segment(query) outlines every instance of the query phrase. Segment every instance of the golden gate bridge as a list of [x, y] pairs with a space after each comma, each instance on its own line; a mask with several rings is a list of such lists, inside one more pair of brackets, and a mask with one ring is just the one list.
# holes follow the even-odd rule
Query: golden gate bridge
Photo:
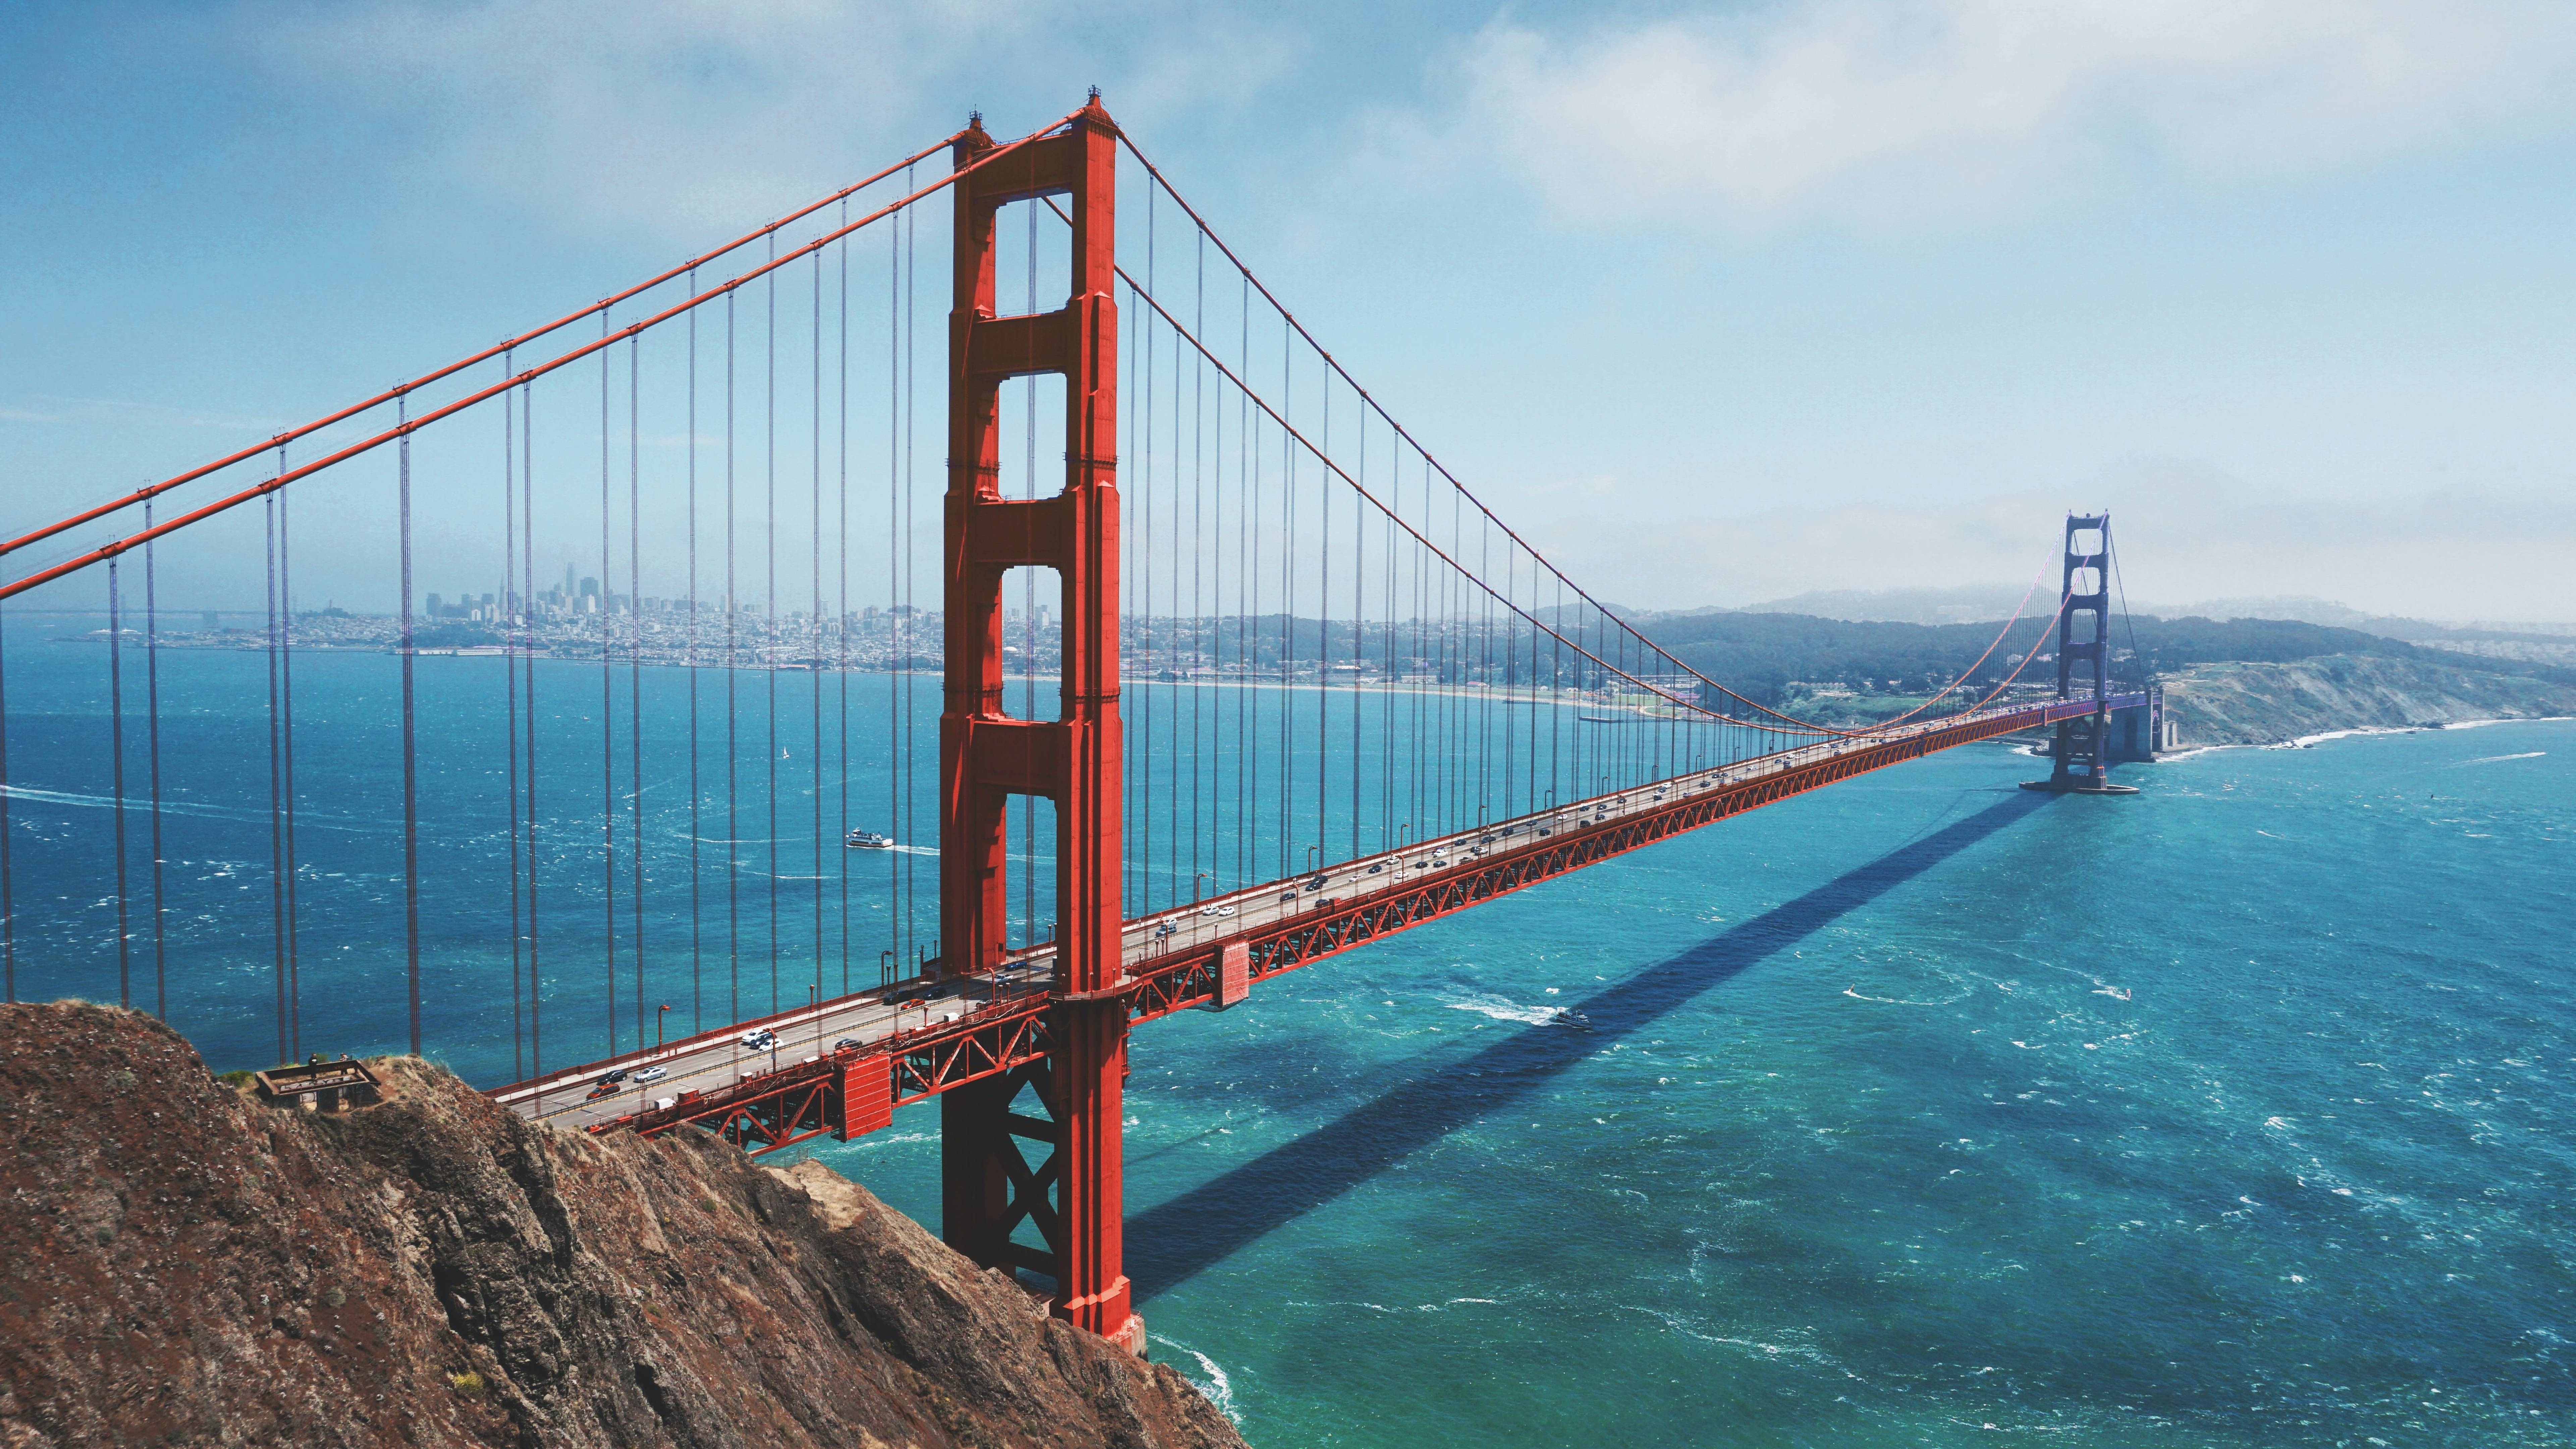
[[[152, 1010], [169, 1014], [165, 814], [194, 753], [164, 747], [161, 652], [192, 642], [161, 625], [159, 551], [190, 546], [261, 571], [263, 672], [273, 1001], [279, 1059], [303, 1053], [310, 840], [299, 843], [295, 663], [348, 642], [295, 611], [295, 499], [341, 479], [389, 495], [400, 749], [369, 764], [402, 799], [401, 986], [409, 1049], [423, 1049], [422, 844], [507, 818], [489, 959], [508, 949], [512, 1081], [492, 1094], [523, 1114], [591, 1132], [705, 1129], [754, 1152], [885, 1128], [896, 1106], [940, 1100], [943, 1237], [978, 1262], [1038, 1276], [1057, 1317], [1142, 1350], [1122, 1255], [1122, 1097], [1132, 1028], [1191, 1008], [1227, 1010], [1272, 977], [1748, 810], [1953, 746], [2048, 727], [2052, 792], [2110, 794], [2109, 765], [2151, 753], [2162, 702], [2150, 688], [2114, 689], [2109, 517], [2066, 518], [2055, 611], [2006, 621], [1982, 656], [1916, 709], [1866, 727], [1802, 720], [1703, 675], [1578, 585], [1487, 507], [1340, 365], [1109, 116], [1097, 97], [1061, 121], [1007, 143], [969, 127], [681, 266], [320, 419], [0, 543], [24, 570], [0, 595], [104, 589], [118, 1000], [132, 1005], [148, 958]], [[415, 507], [441, 519], [442, 565], [500, 579], [464, 652], [499, 658], [505, 762], [449, 823], [423, 788], [418, 661], [431, 647], [414, 604]], [[5, 691], [0, 671], [0, 953], [18, 995]], [[647, 784], [686, 789], [686, 888], [647, 838]], [[597, 542], [595, 585], [539, 589], [539, 528], [550, 545], [578, 527]], [[934, 524], [915, 505], [923, 393], [944, 417], [944, 486]], [[299, 515], [330, 554], [366, 546], [365, 514], [334, 493]], [[920, 263], [947, 245], [946, 334], [920, 340]], [[646, 664], [686, 671], [686, 726], [647, 706]], [[814, 976], [802, 1002], [786, 1001], [780, 971], [808, 926]], [[912, 689], [935, 661], [941, 688], [935, 740], [922, 739]], [[686, 771], [648, 760], [647, 737], [686, 733]], [[569, 745], [554, 710], [597, 707], [595, 738]], [[853, 674], [884, 677], [882, 718], [851, 705]], [[686, 967], [689, 1032], [667, 1040], [662, 1024]], [[141, 566], [140, 665], [129, 665], [130, 578]], [[1144, 226], [1117, 213], [1121, 173], [1145, 193]], [[2037, 659], [2054, 658], [2054, 688], [2015, 687]], [[936, 858], [929, 903], [915, 911], [916, 862]], [[1060, 481], [1039, 455], [1060, 434]]]

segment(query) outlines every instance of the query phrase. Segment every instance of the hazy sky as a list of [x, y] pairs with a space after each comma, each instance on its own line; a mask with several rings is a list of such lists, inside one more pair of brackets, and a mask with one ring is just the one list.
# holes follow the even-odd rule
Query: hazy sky
[[1347, 6], [530, 3], [51, 5], [0, 8], [0, 522], [15, 524], [176, 471], [580, 304], [953, 130], [971, 105], [1011, 135], [1078, 105], [1087, 83], [1369, 386], [1499, 509], [1614, 599], [1657, 608], [1754, 601], [1804, 590], [2028, 581], [2067, 506], [2116, 508], [2132, 595], [2150, 601], [2311, 592], [2376, 610], [2455, 618], [2576, 618], [2576, 4], [2558, 0], [1797, 0], [1744, 4]]

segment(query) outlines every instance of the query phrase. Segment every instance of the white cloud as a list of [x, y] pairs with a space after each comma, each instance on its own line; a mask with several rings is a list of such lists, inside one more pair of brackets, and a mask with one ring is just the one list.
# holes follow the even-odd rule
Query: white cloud
[[1559, 33], [1498, 21], [1460, 56], [1465, 132], [1481, 137], [1566, 216], [1611, 221], [1659, 219], [1760, 227], [1817, 215], [1866, 223], [1979, 213], [2048, 190], [2089, 187], [2137, 169], [2233, 179], [2339, 166], [2576, 115], [2576, 7], [2557, 0], [1791, 0], [1749, 8]]
[[741, 228], [852, 179], [963, 125], [969, 106], [981, 106], [998, 134], [1042, 124], [1082, 103], [1085, 83], [1104, 85], [1113, 111], [1129, 123], [1239, 108], [1281, 75], [1298, 48], [1258, 23], [1147, 0], [1117, 28], [1154, 34], [1151, 43], [1108, 45], [1107, 29], [1058, 0], [1001, 8], [941, 0], [895, 6], [826, 0], [557, 0], [538, 6], [503, 0], [369, 0], [355, 5], [290, 9], [256, 4], [238, 17], [236, 41], [300, 88], [331, 96], [383, 125], [399, 161], [478, 203], [500, 201], [549, 224], [693, 239]]

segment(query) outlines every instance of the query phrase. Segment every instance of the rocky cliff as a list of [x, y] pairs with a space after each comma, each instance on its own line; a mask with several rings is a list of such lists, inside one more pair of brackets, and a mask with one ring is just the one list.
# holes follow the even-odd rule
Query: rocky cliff
[[2377, 655], [2330, 655], [2282, 663], [2213, 663], [2194, 666], [2165, 680], [2168, 711], [2179, 726], [2183, 747], [2276, 743], [2309, 735], [2361, 728], [2392, 728], [2480, 719], [2576, 716], [2576, 689], [2526, 678]]
[[1021, 1288], [965, 1260], [862, 1190], [813, 1163], [774, 1172], [703, 1136], [584, 1138], [522, 1123], [438, 1069], [407, 1058], [377, 1064], [392, 1088], [384, 1104], [335, 1116], [267, 1105], [216, 1082], [186, 1041], [146, 1017], [110, 1008], [61, 1003], [0, 1007], [0, 1140], [0, 1446], [103, 1444], [667, 1446], [1227, 1446], [1242, 1440], [1180, 1376], [1045, 1317]]

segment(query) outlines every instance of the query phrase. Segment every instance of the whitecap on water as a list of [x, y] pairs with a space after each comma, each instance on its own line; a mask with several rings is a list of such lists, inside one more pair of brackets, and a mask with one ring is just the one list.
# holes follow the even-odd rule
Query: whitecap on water
[[1239, 1427], [1241, 1420], [1232, 1400], [1230, 1379], [1220, 1365], [1203, 1353], [1149, 1330], [1148, 1339], [1187, 1355], [1196, 1361], [1205, 1377], [1184, 1373], [1184, 1377], [1225, 1416]]
[[1495, 1019], [1542, 1025], [1557, 1021], [1567, 1015], [1567, 1008], [1541, 1005], [1523, 1006], [1498, 995], [1478, 993], [1441, 1002], [1448, 1009], [1471, 1011]]
[[1847, 987], [1842, 994], [1853, 999], [1880, 1004], [1893, 1004], [1919, 1006], [1937, 1006], [1949, 1004], [1962, 998], [1969, 993], [1963, 992], [1956, 996], [1932, 1001], [1873, 996], [1864, 994], [1851, 987]]

